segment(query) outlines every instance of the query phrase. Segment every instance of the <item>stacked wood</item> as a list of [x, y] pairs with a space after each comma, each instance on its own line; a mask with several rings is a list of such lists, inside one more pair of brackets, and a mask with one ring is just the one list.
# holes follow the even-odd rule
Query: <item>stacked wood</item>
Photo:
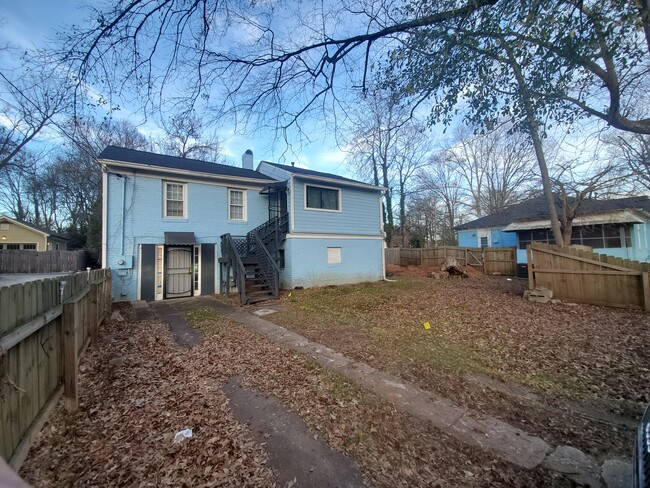
[[460, 276], [463, 278], [468, 278], [469, 276], [458, 264], [457, 260], [453, 257], [447, 256], [444, 262], [441, 266], [441, 271], [446, 272], [450, 275], [455, 276]]

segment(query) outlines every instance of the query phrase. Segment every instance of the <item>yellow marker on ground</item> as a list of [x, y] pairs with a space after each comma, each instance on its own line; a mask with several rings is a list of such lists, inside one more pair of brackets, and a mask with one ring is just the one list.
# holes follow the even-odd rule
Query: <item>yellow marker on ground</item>
[[429, 322], [425, 322], [424, 325], [423, 323], [424, 329], [429, 330], [431, 327]]
[[292, 294], [290, 291], [288, 294], [288, 297], [291, 297], [292, 295]]

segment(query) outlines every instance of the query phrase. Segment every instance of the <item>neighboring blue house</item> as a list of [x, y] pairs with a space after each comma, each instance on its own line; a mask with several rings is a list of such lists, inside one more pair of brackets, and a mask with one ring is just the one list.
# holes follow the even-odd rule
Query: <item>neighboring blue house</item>
[[[580, 216], [573, 220], [572, 244], [591, 246], [595, 252], [643, 262], [650, 262], [650, 199], [646, 196], [607, 200], [585, 200], [581, 205]], [[527, 262], [525, 248], [532, 242], [553, 243], [553, 239], [547, 207], [546, 198], [540, 196], [509, 207], [502, 211], [486, 216], [456, 227], [459, 247], [498, 247], [517, 246], [517, 263], [522, 264]]]
[[277, 296], [279, 288], [308, 287], [381, 280], [384, 274], [381, 204], [382, 188], [334, 175], [262, 161], [253, 171], [253, 154], [249, 150], [243, 155], [241, 168], [109, 146], [98, 157], [103, 170], [103, 220], [102, 265], [113, 268], [113, 294], [115, 299], [157, 300], [238, 290], [243, 301], [248, 303]]

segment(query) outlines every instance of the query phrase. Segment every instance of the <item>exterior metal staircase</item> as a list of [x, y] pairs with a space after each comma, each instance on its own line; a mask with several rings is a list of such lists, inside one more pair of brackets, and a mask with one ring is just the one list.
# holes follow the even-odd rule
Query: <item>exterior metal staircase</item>
[[234, 236], [227, 234], [221, 235], [221, 278], [220, 289], [221, 293], [230, 293], [235, 287], [239, 294], [241, 303], [246, 304], [277, 298], [280, 285], [280, 244], [285, 238], [288, 231], [288, 212], [273, 218], [252, 230], [245, 236]]

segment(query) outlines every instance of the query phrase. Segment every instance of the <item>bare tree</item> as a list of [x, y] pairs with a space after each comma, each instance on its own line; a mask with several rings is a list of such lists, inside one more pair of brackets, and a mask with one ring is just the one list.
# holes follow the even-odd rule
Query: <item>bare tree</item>
[[442, 211], [438, 202], [435, 192], [427, 191], [421, 189], [413, 194], [408, 198], [405, 226], [406, 228], [405, 232], [409, 237], [409, 245], [412, 247], [429, 247], [434, 246], [441, 237], [441, 229], [446, 228], [446, 224], [444, 220], [444, 211]]
[[451, 164], [461, 177], [471, 202], [471, 208], [477, 217], [497, 212], [521, 200], [536, 182], [535, 165], [535, 155], [528, 138], [523, 134], [510, 132], [508, 126], [501, 126], [495, 130], [485, 133], [475, 133], [468, 127], [456, 128], [453, 141], [445, 144], [440, 157]]
[[461, 223], [465, 215], [464, 210], [466, 206], [463, 197], [464, 190], [461, 177], [452, 165], [434, 155], [429, 160], [429, 164], [419, 174], [419, 186], [422, 191], [429, 194], [439, 203], [444, 222], [439, 231], [441, 243], [448, 245], [455, 245], [457, 241], [455, 227]]
[[69, 88], [69, 80], [57, 70], [46, 64], [42, 60], [32, 59], [29, 63], [13, 70], [0, 69], [0, 118], [3, 122], [0, 126], [0, 171], [11, 165], [18, 166], [25, 160], [19, 155], [45, 128], [54, 126], [55, 118], [67, 112], [72, 106]]
[[24, 149], [13, 158], [14, 164], [6, 166], [2, 172], [2, 184], [0, 184], [0, 206], [10, 213], [13, 217], [23, 221], [31, 221], [32, 217], [32, 211], [27, 190], [28, 181], [36, 167], [33, 156]]
[[571, 242], [574, 220], [582, 214], [582, 206], [586, 200], [596, 198], [601, 199], [617, 195], [617, 191], [625, 178], [614, 164], [610, 163], [577, 171], [575, 165], [569, 164], [559, 165], [556, 172], [552, 177], [558, 206], [560, 210], [558, 215], [561, 224], [564, 243], [568, 246]]
[[387, 236], [387, 242], [392, 243], [395, 227], [395, 198], [397, 203], [400, 232], [404, 240], [404, 227], [406, 211], [406, 199], [411, 190], [411, 182], [417, 171], [424, 163], [432, 145], [425, 126], [414, 118], [407, 107], [401, 104], [397, 94], [376, 88], [359, 102], [358, 107], [349, 114], [352, 128], [346, 135], [347, 140], [345, 146], [349, 152], [348, 163], [354, 166], [360, 177], [386, 188], [384, 196], [384, 226]]
[[611, 161], [618, 166], [620, 171], [625, 175], [629, 175], [628, 183], [631, 191], [650, 191], [650, 136], [637, 134], [626, 134], [618, 133], [611, 135], [605, 139]]
[[161, 123], [166, 133], [163, 140], [159, 143], [164, 153], [185, 158], [189, 158], [198, 159], [206, 161], [217, 162], [221, 160], [221, 145], [218, 137], [215, 132], [210, 133], [205, 130], [202, 120], [194, 111], [190, 111], [176, 114]]

